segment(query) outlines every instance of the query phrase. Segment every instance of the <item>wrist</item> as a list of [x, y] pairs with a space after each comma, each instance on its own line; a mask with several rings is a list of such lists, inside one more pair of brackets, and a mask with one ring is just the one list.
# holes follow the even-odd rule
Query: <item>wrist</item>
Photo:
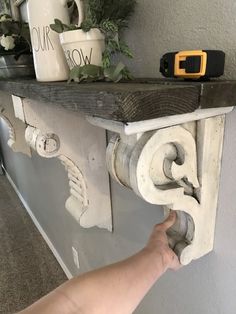
[[148, 246], [144, 248], [144, 252], [145, 250], [150, 256], [155, 264], [160, 265], [161, 265], [163, 272], [164, 272], [170, 268], [172, 268], [171, 267], [175, 254], [169, 247], [161, 245], [161, 243], [155, 249]]
[[155, 269], [159, 272], [157, 273], [165, 273], [169, 267], [170, 265], [170, 257], [168, 253], [164, 250], [153, 250], [147, 247], [145, 247], [142, 251], [146, 254], [153, 265], [155, 265]]

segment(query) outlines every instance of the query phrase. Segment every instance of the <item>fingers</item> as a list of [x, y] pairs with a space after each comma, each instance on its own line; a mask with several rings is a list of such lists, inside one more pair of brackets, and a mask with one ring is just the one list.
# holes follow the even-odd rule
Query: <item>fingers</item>
[[171, 226], [173, 226], [176, 220], [176, 213], [175, 211], [171, 211], [171, 212], [167, 219], [161, 224], [160, 225], [160, 226], [163, 231], [167, 231]]

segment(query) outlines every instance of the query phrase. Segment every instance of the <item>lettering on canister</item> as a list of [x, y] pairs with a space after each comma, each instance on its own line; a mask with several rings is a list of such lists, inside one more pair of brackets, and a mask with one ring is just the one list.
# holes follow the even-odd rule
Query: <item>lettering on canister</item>
[[52, 41], [50, 37], [51, 30], [49, 26], [44, 26], [42, 27], [34, 27], [31, 29], [32, 45], [35, 52], [43, 51], [47, 51], [54, 50], [54, 47]]
[[76, 66], [79, 66], [91, 64], [92, 60], [93, 48], [91, 48], [90, 51], [89, 56], [81, 49], [66, 50], [65, 53], [68, 64], [71, 69]]

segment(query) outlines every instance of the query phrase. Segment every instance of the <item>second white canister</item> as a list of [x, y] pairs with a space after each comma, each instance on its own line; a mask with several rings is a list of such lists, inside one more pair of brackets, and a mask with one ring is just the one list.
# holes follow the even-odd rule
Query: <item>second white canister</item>
[[76, 66], [82, 66], [86, 65], [91, 64], [99, 66], [102, 66], [102, 55], [105, 48], [105, 37], [98, 28], [92, 28], [90, 31], [86, 32], [80, 29], [72, 31], [68, 31], [60, 34], [60, 40], [62, 47], [63, 47], [67, 62], [71, 70]]

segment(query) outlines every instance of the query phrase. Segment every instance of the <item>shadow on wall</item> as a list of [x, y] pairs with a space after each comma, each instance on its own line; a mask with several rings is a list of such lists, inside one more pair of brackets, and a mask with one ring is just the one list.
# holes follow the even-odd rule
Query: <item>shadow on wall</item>
[[134, 58], [129, 64], [134, 75], [138, 77], [162, 77], [159, 73], [159, 64], [161, 56], [166, 52], [173, 51], [195, 49], [219, 49], [226, 51], [226, 63], [225, 78], [236, 79], [236, 40], [235, 36], [236, 24], [236, 4], [235, 0], [216, 0], [212, 1], [198, 0], [199, 1], [191, 0], [186, 1], [176, 0], [138, 0], [137, 9], [129, 30], [126, 34], [126, 39], [134, 53]]

